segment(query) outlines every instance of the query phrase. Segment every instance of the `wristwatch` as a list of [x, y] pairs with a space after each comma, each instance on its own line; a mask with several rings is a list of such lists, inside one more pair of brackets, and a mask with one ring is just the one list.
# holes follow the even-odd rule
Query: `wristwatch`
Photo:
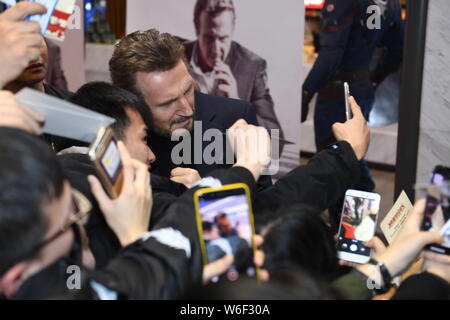
[[373, 289], [378, 293], [386, 293], [391, 288], [392, 284], [392, 277], [388, 270], [383, 263], [379, 262], [375, 259], [371, 258], [368, 263], [377, 266], [379, 269], [380, 274], [383, 280], [383, 285], [381, 289]]

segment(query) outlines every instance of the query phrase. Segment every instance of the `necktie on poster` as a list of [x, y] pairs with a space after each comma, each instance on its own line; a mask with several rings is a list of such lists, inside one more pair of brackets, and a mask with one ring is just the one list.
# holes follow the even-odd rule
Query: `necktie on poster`
[[[28, 2], [36, 2], [41, 4], [47, 8], [47, 12], [43, 15], [36, 15], [28, 17], [27, 20], [38, 22], [41, 28], [41, 34], [49, 38], [56, 40], [63, 41], [66, 33], [69, 20], [74, 11], [76, 0], [28, 0]], [[9, 7], [16, 5], [16, 0], [0, 0], [0, 2], [4, 3]]]
[[84, 108], [71, 103], [42, 93], [33, 89], [25, 88], [18, 92], [15, 97], [20, 103], [33, 109], [40, 113], [45, 119], [45, 124], [43, 129], [44, 133], [91, 143], [96, 137], [98, 131], [101, 127], [108, 126], [116, 121], [114, 119], [93, 111]]

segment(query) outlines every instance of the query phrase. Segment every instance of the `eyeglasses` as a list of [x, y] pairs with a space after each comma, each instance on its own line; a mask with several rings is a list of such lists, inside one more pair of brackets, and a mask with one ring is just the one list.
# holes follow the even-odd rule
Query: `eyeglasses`
[[57, 233], [35, 246], [31, 253], [36, 253], [49, 244], [67, 232], [71, 228], [75, 225], [83, 225], [87, 223], [88, 213], [92, 210], [92, 205], [88, 199], [81, 193], [77, 190], [72, 188], [72, 199], [73, 213], [60, 229]]

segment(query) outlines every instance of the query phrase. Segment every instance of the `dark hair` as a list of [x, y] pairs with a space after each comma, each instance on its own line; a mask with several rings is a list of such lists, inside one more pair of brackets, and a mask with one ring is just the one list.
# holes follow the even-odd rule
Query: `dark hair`
[[139, 31], [129, 34], [117, 43], [112, 57], [109, 63], [109, 67], [112, 81], [115, 85], [141, 96], [140, 90], [136, 84], [136, 72], [158, 72], [172, 70], [182, 59], [188, 67], [183, 46], [173, 35], [166, 33], [161, 33], [155, 29], [151, 29], [143, 32]]
[[214, 217], [214, 221], [217, 223], [220, 220], [226, 218], [228, 218], [228, 215], [227, 214], [222, 212], [223, 213], [219, 213]]
[[150, 130], [152, 126], [152, 119], [150, 110], [144, 101], [132, 93], [128, 91], [105, 82], [91, 82], [82, 86], [72, 97], [70, 101], [76, 104], [91, 110], [113, 118], [117, 121], [112, 126], [113, 131], [116, 139], [122, 139], [124, 135], [124, 132], [130, 124], [130, 120], [126, 113], [126, 109], [131, 109], [137, 111], [142, 117], [144, 122]]
[[300, 269], [288, 267], [283, 269], [278, 269], [276, 278], [271, 277], [269, 282], [265, 283], [259, 283], [253, 278], [249, 278], [245, 276], [240, 277], [237, 281], [229, 281], [225, 280], [215, 284], [208, 284], [207, 286], [197, 287], [187, 291], [180, 299], [197, 300], [319, 300], [342, 299], [342, 295], [337, 291], [332, 288], [325, 286], [317, 281], [307, 273]]
[[197, 35], [199, 34], [200, 28], [200, 16], [203, 11], [205, 11], [212, 17], [216, 16], [222, 12], [229, 11], [233, 13], [233, 23], [235, 23], [236, 16], [234, 4], [232, 0], [197, 0], [196, 4], [194, 8], [194, 23]]
[[339, 268], [336, 249], [334, 243], [332, 233], [320, 216], [320, 212], [312, 208], [301, 205], [295, 205], [282, 210], [281, 217], [270, 224], [264, 232], [264, 240], [263, 249], [266, 255], [265, 264], [270, 272], [276, 270], [280, 264], [291, 263], [301, 268], [319, 280], [330, 281], [334, 279], [338, 274]]
[[55, 155], [48, 145], [35, 136], [17, 129], [0, 127], [0, 277], [16, 264], [32, 257], [32, 252], [36, 244], [43, 240], [48, 227], [42, 208], [43, 203], [60, 197], [63, 191], [65, 177]]
[[202, 223], [202, 227], [203, 231], [211, 232], [213, 228], [213, 223], [212, 223], [208, 221], [203, 221]]

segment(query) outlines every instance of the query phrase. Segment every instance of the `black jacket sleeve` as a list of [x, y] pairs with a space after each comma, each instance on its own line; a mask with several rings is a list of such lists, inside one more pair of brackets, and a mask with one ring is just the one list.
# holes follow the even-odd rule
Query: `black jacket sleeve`
[[307, 165], [300, 166], [293, 170], [274, 184], [272, 187], [258, 193], [254, 202], [256, 224], [261, 225], [266, 223], [275, 217], [274, 212], [280, 205], [300, 203], [311, 206], [320, 210], [324, 210], [335, 204], [344, 196], [345, 192], [359, 181], [360, 171], [359, 163], [353, 150], [347, 142], [342, 141], [329, 148], [322, 151], [312, 158]]
[[[127, 299], [173, 299], [178, 297], [191, 286], [201, 284], [203, 267], [198, 233], [193, 202], [193, 194], [199, 188], [192, 188], [186, 192], [168, 207], [162, 219], [148, 235], [147, 239], [138, 241], [122, 249], [116, 258], [105, 268], [92, 274], [91, 279], [118, 293], [120, 298]], [[236, 183], [247, 183], [254, 194], [255, 186], [251, 173], [244, 168], [236, 167], [234, 168], [217, 170], [208, 175], [219, 179], [223, 184]]]
[[394, 296], [390, 299], [395, 300], [446, 300], [450, 299], [450, 284], [443, 279], [433, 274], [426, 272], [424, 272], [417, 275], [413, 275], [405, 280], [398, 289]]

